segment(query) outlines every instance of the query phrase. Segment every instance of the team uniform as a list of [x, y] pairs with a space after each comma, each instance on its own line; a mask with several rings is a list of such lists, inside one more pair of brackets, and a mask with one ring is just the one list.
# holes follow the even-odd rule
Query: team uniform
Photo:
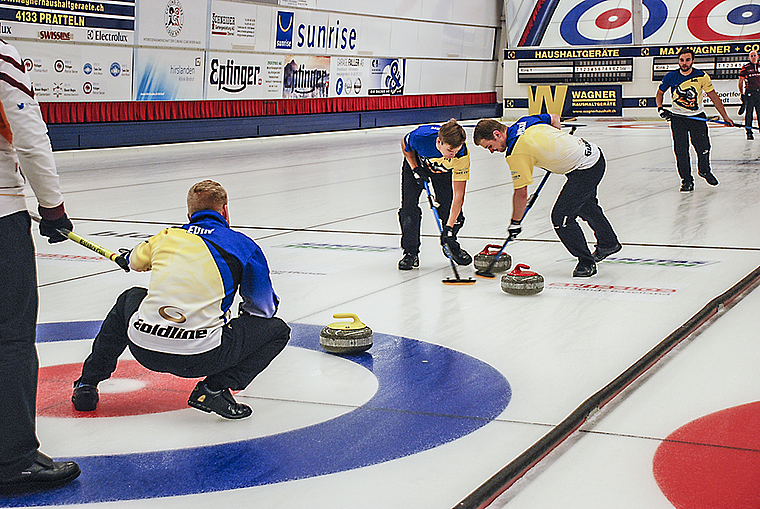
[[[136, 360], [149, 369], [189, 378], [205, 376], [208, 386], [243, 390], [283, 349], [289, 337], [289, 327], [275, 315], [280, 299], [273, 290], [267, 262], [259, 246], [250, 238], [229, 228], [226, 220], [216, 211], [202, 210], [192, 215], [190, 222], [179, 228], [167, 228], [134, 248], [128, 257], [130, 268], [139, 271], [151, 271], [149, 289], [133, 287], [120, 295], [95, 338], [91, 355], [85, 361], [79, 383], [94, 386], [111, 376], [119, 356], [128, 346]], [[237, 290], [242, 298], [238, 316], [231, 319], [231, 307]]]
[[[466, 142], [462, 146], [454, 158], [445, 158], [435, 146], [440, 126], [426, 125], [417, 128], [406, 135], [404, 139], [407, 151], [416, 151], [418, 158], [419, 167], [417, 171], [422, 178], [429, 177], [439, 206], [438, 211], [441, 220], [445, 223], [449, 216], [453, 196], [452, 181], [465, 181], [469, 180], [470, 157]], [[398, 214], [402, 233], [401, 246], [405, 254], [417, 255], [420, 247], [420, 229], [422, 214], [419, 204], [419, 199], [424, 187], [417, 181], [407, 160], [404, 159], [401, 175], [401, 207]], [[460, 230], [464, 223], [464, 215], [460, 212], [453, 228], [454, 235]]]
[[702, 103], [703, 92], [710, 92], [714, 90], [710, 77], [703, 71], [693, 68], [690, 74], [685, 76], [677, 69], [665, 75], [659, 87], [660, 91], [665, 92], [670, 88], [672, 99], [672, 110], [673, 115], [670, 122], [678, 172], [683, 184], [693, 186], [694, 181], [691, 170], [689, 148], [689, 138], [698, 156], [698, 171], [701, 176], [711, 174], [709, 153], [711, 147], [708, 135], [707, 123], [702, 120], [695, 120], [687, 117], [697, 117], [706, 119]]
[[40, 211], [44, 218], [57, 219], [65, 216], [57, 171], [46, 127], [29, 78], [17, 49], [0, 40], [0, 230], [3, 236], [0, 254], [0, 383], [6, 395], [3, 411], [3, 431], [0, 437], [0, 482], [12, 477], [33, 464], [38, 456], [35, 417], [38, 368], [38, 359], [35, 345], [38, 302], [35, 251], [31, 234], [31, 222], [26, 203], [25, 186], [29, 183], [40, 206]]
[[750, 128], [753, 123], [753, 117], [757, 113], [759, 126], [760, 124], [760, 65], [749, 62], [742, 67], [738, 76], [745, 78], [744, 106], [745, 110], [744, 124], [749, 127], [746, 129], [748, 138], [752, 138], [752, 131]]
[[617, 237], [597, 201], [597, 188], [604, 174], [606, 163], [600, 148], [595, 144], [582, 138], [575, 137], [552, 126], [550, 114], [543, 114], [521, 118], [507, 129], [506, 160], [510, 168], [514, 189], [521, 189], [533, 183], [533, 167], [539, 167], [556, 174], [564, 174], [567, 180], [559, 194], [552, 210], [551, 219], [558, 236], [570, 253], [584, 263], [593, 264], [594, 260], [576, 218], [580, 218], [587, 222], [594, 232], [600, 250], [610, 249], [619, 244]]

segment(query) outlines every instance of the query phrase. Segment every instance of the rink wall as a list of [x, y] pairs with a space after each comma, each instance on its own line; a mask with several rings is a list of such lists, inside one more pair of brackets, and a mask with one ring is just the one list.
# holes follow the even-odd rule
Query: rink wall
[[[193, 102], [183, 105], [166, 103], [148, 104], [137, 120], [123, 120], [117, 115], [95, 115], [88, 121], [68, 122], [62, 123], [62, 117], [47, 125], [54, 150], [66, 150], [229, 139], [358, 129], [427, 123], [444, 122], [452, 118], [462, 120], [501, 116], [502, 106], [496, 102], [495, 93], [479, 94], [456, 94], [452, 96], [433, 96], [403, 104], [390, 98], [380, 103], [377, 110], [360, 110], [361, 104], [331, 103], [326, 99], [316, 100], [286, 101], [290, 113], [279, 113], [276, 102], [263, 108], [253, 108], [251, 115], [239, 116], [222, 115], [214, 118], [198, 118], [192, 111], [203, 107], [203, 103]], [[161, 112], [165, 108], [188, 110], [185, 115], [175, 112], [173, 120], [165, 120]], [[43, 105], [46, 116], [53, 116], [57, 113], [48, 105]], [[297, 101], [301, 103], [298, 108], [292, 108]], [[102, 121], [109, 116], [111, 121]], [[148, 106], [158, 108], [157, 112]]]
[[353, 128], [454, 118], [491, 114], [495, 111], [499, 56], [496, 48], [503, 4], [500, 0], [413, 2], [405, 0], [356, 0], [348, 4], [340, 0], [135, 0], [72, 2], [13, 1], [0, 3], [0, 34], [18, 49], [51, 132], [55, 149], [165, 141], [197, 141], [227, 135], [232, 137]]

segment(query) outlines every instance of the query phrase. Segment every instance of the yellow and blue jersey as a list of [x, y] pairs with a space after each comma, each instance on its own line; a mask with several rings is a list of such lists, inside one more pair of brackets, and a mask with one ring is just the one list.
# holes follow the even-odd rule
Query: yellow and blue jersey
[[470, 158], [466, 142], [462, 146], [454, 158], [447, 158], [436, 148], [436, 141], [440, 127], [435, 125], [427, 125], [419, 127], [405, 136], [404, 141], [408, 152], [413, 150], [418, 154], [420, 163], [432, 173], [452, 173], [452, 181], [467, 181], [469, 178]]
[[660, 91], [665, 92], [670, 88], [672, 99], [672, 112], [680, 115], [691, 116], [697, 115], [703, 112], [702, 96], [703, 92], [710, 92], [714, 90], [711, 80], [708, 74], [693, 67], [691, 73], [685, 77], [678, 69], [670, 72], [665, 75], [659, 87]]
[[130, 267], [138, 271], [152, 271], [148, 294], [130, 321], [128, 334], [132, 342], [145, 349], [172, 354], [197, 354], [213, 349], [221, 344], [222, 327], [228, 322], [235, 294], [238, 289], [243, 301], [240, 309], [253, 315], [268, 318], [274, 316], [280, 300], [273, 290], [266, 258], [258, 245], [250, 238], [229, 228], [226, 221], [219, 213], [209, 210], [201, 210], [192, 215], [189, 223], [177, 228], [167, 228], [134, 248], [128, 258]]
[[585, 169], [594, 165], [599, 159], [601, 153], [598, 146], [593, 143], [571, 135], [556, 128], [551, 125], [551, 116], [547, 114], [522, 117], [507, 129], [506, 160], [511, 172], [514, 188], [519, 189], [532, 184], [533, 167], [540, 167], [553, 173], [564, 174], [577, 169]]

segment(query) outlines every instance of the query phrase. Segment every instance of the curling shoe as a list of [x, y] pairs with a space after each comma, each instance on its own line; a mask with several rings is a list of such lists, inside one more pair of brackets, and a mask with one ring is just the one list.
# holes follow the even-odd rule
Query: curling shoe
[[412, 255], [414, 254], [405, 253], [403, 257], [398, 264], [398, 270], [410, 270], [414, 268], [419, 268], [419, 260], [418, 255]]
[[746, 139], [749, 140], [754, 140], [753, 132], [751, 130], [747, 130], [746, 133]]
[[712, 186], [716, 186], [720, 183], [719, 182], [716, 177], [712, 173], [708, 171], [709, 172], [703, 173], [699, 172], [699, 176], [706, 180], [707, 183]]
[[77, 463], [71, 461], [61, 462], [56, 462], [46, 455], [37, 450], [37, 457], [32, 465], [14, 476], [0, 480], [0, 493], [11, 494], [34, 492], [53, 488], [65, 484], [77, 478], [81, 472]]
[[447, 250], [447, 246], [452, 259], [457, 265], [464, 266], [468, 265], [472, 262], [472, 258], [470, 254], [465, 250], [455, 241], [448, 243], [448, 245], [443, 247], [443, 254], [448, 257]]
[[229, 419], [240, 419], [248, 417], [254, 412], [248, 405], [236, 402], [229, 389], [214, 391], [210, 390], [203, 380], [196, 385], [187, 402], [190, 406], [208, 413], [214, 412], [223, 417]]
[[694, 183], [692, 182], [683, 181], [681, 186], [680, 188], [680, 192], [693, 192], [694, 190]]
[[605, 248], [597, 246], [592, 256], [593, 256], [594, 262], [599, 262], [603, 260], [609, 256], [618, 252], [622, 249], [622, 245], [618, 242], [613, 246], [609, 248]]
[[591, 277], [597, 273], [597, 269], [596, 264], [592, 261], [592, 262], [580, 260], [576, 266], [573, 272], [573, 277]]
[[83, 384], [78, 381], [74, 382], [74, 388], [71, 400], [76, 410], [82, 412], [87, 412], [96, 410], [99, 399], [99, 394], [96, 386], [88, 384]]

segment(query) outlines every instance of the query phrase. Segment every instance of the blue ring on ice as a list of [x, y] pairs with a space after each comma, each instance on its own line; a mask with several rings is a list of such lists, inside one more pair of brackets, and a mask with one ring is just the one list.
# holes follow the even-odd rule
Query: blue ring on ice
[[[241, 441], [173, 450], [70, 458], [80, 465], [82, 473], [78, 480], [52, 491], [0, 499], [0, 507], [63, 505], [177, 496], [258, 486], [330, 474], [364, 467], [419, 453], [463, 437], [486, 425], [503, 412], [511, 398], [511, 388], [504, 376], [488, 364], [465, 354], [445, 347], [408, 338], [374, 332], [372, 349], [362, 354], [342, 357], [371, 371], [378, 380], [378, 391], [364, 405], [330, 420], [290, 431]], [[38, 342], [92, 338], [101, 322], [70, 322], [38, 325]], [[319, 344], [320, 325], [290, 324], [292, 331], [289, 346], [322, 351]]]

